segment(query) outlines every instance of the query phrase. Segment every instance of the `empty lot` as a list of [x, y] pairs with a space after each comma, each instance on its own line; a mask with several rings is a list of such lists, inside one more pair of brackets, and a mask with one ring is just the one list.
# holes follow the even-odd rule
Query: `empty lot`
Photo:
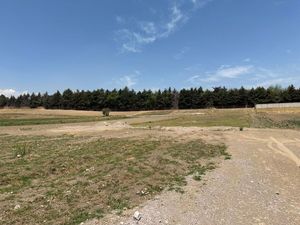
[[[113, 113], [111, 118], [102, 118], [99, 112], [92, 112], [33, 110], [0, 110], [0, 118], [4, 125], [0, 127], [1, 157], [0, 205], [1, 209], [0, 222], [6, 224], [78, 224], [86, 221], [87, 224], [131, 224], [132, 214], [137, 208], [143, 216], [139, 224], [156, 224], [160, 223], [182, 224], [298, 224], [300, 216], [300, 197], [297, 191], [300, 187], [299, 160], [300, 156], [299, 109], [256, 111], [252, 109], [226, 110], [192, 110]], [[14, 123], [17, 118], [19, 124]]]

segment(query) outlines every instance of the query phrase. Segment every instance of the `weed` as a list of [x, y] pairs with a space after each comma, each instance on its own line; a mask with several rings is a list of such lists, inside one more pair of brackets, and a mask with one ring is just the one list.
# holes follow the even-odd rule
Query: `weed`
[[16, 158], [24, 157], [25, 155], [30, 153], [30, 149], [25, 145], [27, 144], [18, 144], [14, 146], [13, 149], [13, 154], [15, 158], [18, 157]]
[[111, 209], [120, 211], [120, 212], [124, 210], [124, 208], [129, 208], [128, 198], [117, 198], [110, 196], [107, 203], [110, 207]]
[[226, 155], [224, 159], [226, 160], [230, 160], [231, 159], [231, 155]]

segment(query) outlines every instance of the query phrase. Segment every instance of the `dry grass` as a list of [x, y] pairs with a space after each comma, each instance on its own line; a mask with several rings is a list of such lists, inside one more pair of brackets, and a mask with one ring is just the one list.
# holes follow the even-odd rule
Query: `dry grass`
[[[207, 165], [211, 158], [223, 155], [228, 156], [223, 146], [205, 144], [200, 140], [181, 143], [177, 141], [167, 140], [141, 139], [137, 140], [129, 139], [102, 139], [86, 141], [87, 137], [63, 136], [55, 138], [35, 136], [1, 136], [0, 163], [0, 205], [1, 211], [0, 224], [78, 224], [86, 219], [100, 217], [109, 212], [121, 213], [125, 208], [130, 208], [150, 198], [164, 189], [170, 189], [180, 191], [182, 186], [186, 184], [185, 175], [194, 174], [194, 178], [199, 180], [205, 171], [214, 167], [211, 163]], [[19, 209], [13, 209], [17, 204], [21, 205]]]
[[80, 122], [90, 122], [108, 120], [113, 120], [127, 118], [120, 115], [113, 115], [109, 117], [103, 117], [101, 112], [76, 111], [74, 110], [56, 110], [34, 109], [2, 109], [0, 112], [0, 126], [16, 126], [29, 125], [52, 124], [79, 123]]
[[240, 127], [273, 128], [300, 128], [300, 109], [295, 109], [266, 109], [261, 110], [247, 109], [223, 109], [203, 110], [179, 111], [175, 113], [172, 113], [173, 119], [172, 117], [168, 118], [158, 121], [149, 121], [145, 122], [133, 123], [134, 126], [150, 127], [161, 126], [180, 126], [187, 127], [191, 126], [200, 127], [223, 126]]

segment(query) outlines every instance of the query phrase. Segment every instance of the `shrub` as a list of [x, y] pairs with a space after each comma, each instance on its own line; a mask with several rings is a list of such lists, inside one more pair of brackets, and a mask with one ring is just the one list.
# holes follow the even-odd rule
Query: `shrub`
[[111, 110], [108, 108], [103, 108], [102, 113], [104, 114], [102, 115], [106, 117], [109, 116]]

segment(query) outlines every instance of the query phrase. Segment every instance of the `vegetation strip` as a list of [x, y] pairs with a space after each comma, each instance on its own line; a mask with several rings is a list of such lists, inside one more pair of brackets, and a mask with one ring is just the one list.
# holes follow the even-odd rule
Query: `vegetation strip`
[[60, 117], [55, 117], [47, 118], [49, 117], [41, 118], [5, 118], [5, 113], [4, 116], [0, 114], [0, 126], [18, 126], [31, 125], [52, 124], [58, 124], [73, 123], [88, 122], [92, 122], [110, 120], [112, 120], [123, 119], [127, 117], [122, 116], [98, 117], [94, 116], [94, 117], [90, 116], [72, 117], [65, 116], [65, 117], [58, 116]]

